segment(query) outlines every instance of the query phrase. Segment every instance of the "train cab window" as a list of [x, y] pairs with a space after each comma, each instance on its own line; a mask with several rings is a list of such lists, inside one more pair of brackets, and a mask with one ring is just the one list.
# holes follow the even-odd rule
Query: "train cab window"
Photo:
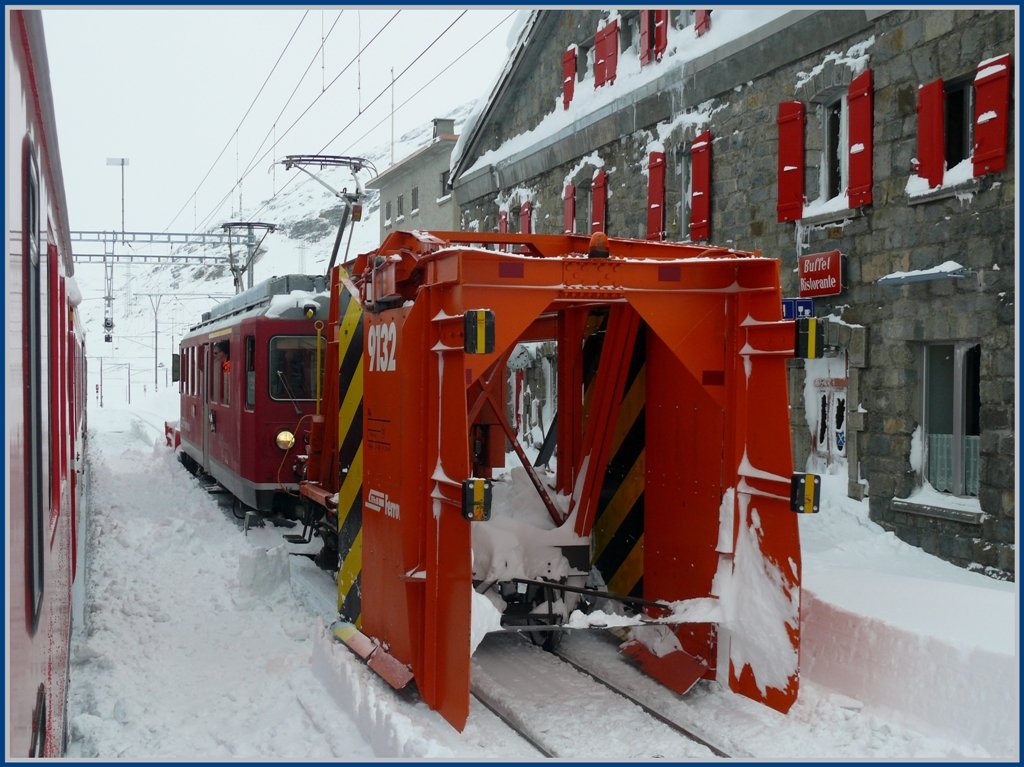
[[22, 198], [22, 246], [24, 283], [23, 288], [23, 320], [26, 338], [24, 419], [25, 469], [25, 504], [27, 547], [29, 553], [27, 593], [28, 601], [27, 616], [31, 633], [37, 630], [42, 601], [44, 579], [43, 564], [45, 549], [44, 517], [46, 472], [43, 463], [43, 430], [42, 355], [41, 340], [43, 336], [41, 304], [42, 300], [40, 236], [40, 193], [36, 153], [31, 140], [26, 137], [23, 148]]
[[245, 407], [250, 410], [254, 409], [255, 405], [256, 371], [255, 366], [255, 355], [256, 345], [254, 336], [246, 336], [245, 339]]
[[312, 336], [278, 336], [270, 340], [270, 376], [269, 389], [271, 398], [279, 400], [311, 400], [315, 397], [316, 357], [316, 338]]
[[225, 340], [213, 344], [212, 351], [213, 363], [211, 367], [212, 389], [212, 400], [225, 405], [230, 405], [230, 375], [231, 369], [230, 342]]

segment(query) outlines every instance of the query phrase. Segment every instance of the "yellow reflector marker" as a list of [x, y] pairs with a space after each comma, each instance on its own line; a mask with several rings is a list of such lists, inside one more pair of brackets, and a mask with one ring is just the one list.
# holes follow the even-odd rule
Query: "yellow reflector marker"
[[491, 481], [486, 479], [473, 478], [462, 481], [462, 516], [469, 521], [486, 521], [490, 519], [491, 503]]
[[819, 476], [812, 474], [799, 474], [792, 474], [790, 502], [792, 511], [799, 513], [818, 513], [820, 506], [820, 486], [821, 480]]
[[828, 320], [821, 320], [817, 318], [797, 318], [794, 323], [795, 329], [794, 354], [795, 358], [812, 359], [821, 358], [825, 351], [825, 330]]
[[493, 311], [482, 309], [475, 309], [464, 312], [464, 351], [469, 354], [487, 354], [494, 352], [495, 340], [495, 316]]

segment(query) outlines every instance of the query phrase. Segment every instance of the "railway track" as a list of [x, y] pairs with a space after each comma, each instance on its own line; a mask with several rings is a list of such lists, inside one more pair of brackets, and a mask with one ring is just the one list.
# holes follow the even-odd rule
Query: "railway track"
[[[568, 657], [544, 652], [516, 634], [491, 634], [473, 654], [472, 695], [535, 748], [540, 755], [551, 758], [645, 759], [652, 758], [722, 758], [734, 755], [679, 718], [648, 705], [622, 686], [602, 675], [598, 669]], [[623, 743], [620, 734], [625, 731], [636, 733], [636, 738]]]

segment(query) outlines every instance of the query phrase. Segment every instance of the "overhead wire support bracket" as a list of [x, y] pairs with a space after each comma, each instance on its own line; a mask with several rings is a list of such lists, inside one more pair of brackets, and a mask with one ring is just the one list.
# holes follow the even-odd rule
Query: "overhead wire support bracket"
[[[247, 230], [247, 242], [248, 255], [243, 267], [236, 266], [230, 238], [229, 239], [229, 267], [233, 277], [236, 293], [241, 293], [243, 289], [241, 277], [243, 273], [248, 273], [248, 287], [253, 287], [253, 265], [255, 256], [267, 235], [276, 230], [277, 225], [263, 222], [252, 222], [238, 221], [224, 223], [221, 228], [230, 233], [232, 229], [243, 228]], [[258, 243], [254, 241], [253, 229], [262, 229], [266, 230]]]
[[[377, 175], [375, 165], [366, 158], [334, 155], [289, 155], [278, 162], [288, 169], [295, 168], [305, 173], [328, 190], [336, 197], [342, 201], [341, 219], [327, 270], [328, 276], [333, 269], [336, 262], [343, 234], [350, 218], [354, 221], [361, 220], [361, 210], [364, 191], [357, 174], [361, 170], [368, 169]], [[317, 166], [322, 170], [329, 167], [347, 167], [351, 170], [355, 186], [355, 192], [351, 193], [344, 187], [340, 192], [305, 167], [306, 165]], [[348, 244], [346, 248], [346, 261], [352, 233], [350, 229]]]

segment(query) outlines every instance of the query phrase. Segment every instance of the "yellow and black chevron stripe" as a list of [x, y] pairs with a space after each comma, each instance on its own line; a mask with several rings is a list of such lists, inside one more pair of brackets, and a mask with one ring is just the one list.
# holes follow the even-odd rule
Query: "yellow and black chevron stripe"
[[358, 299], [342, 286], [340, 290], [339, 327], [338, 337], [340, 366], [339, 375], [338, 449], [341, 480], [338, 496], [338, 546], [340, 565], [338, 576], [338, 609], [344, 618], [359, 627], [361, 623], [362, 517], [362, 475], [363, 447], [362, 443], [363, 403], [363, 311]]
[[596, 513], [592, 539], [592, 563], [600, 572], [609, 591], [619, 595], [642, 597], [645, 466], [645, 329], [641, 325], [635, 340], [627, 378]]

